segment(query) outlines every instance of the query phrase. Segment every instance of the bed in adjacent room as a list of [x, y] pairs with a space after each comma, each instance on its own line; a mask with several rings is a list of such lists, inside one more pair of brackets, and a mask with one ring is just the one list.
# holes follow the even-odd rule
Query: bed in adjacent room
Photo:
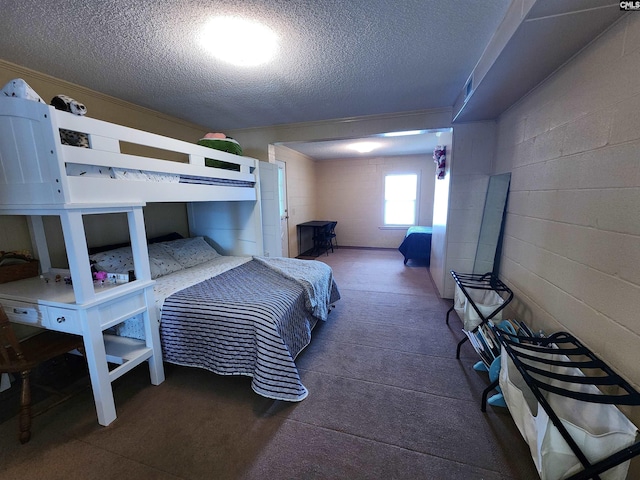
[[406, 265], [409, 259], [422, 260], [429, 264], [430, 258], [431, 247], [432, 227], [420, 226], [413, 226], [408, 229], [404, 239], [398, 250], [404, 255], [404, 264]]

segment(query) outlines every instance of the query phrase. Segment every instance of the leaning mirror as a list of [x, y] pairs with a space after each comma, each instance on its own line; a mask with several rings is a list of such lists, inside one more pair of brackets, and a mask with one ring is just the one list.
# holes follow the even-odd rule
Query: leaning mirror
[[511, 174], [506, 172], [505, 174], [493, 175], [489, 179], [486, 197], [474, 264], [473, 273], [483, 274], [489, 272], [498, 273], [502, 239], [502, 232], [508, 196]]

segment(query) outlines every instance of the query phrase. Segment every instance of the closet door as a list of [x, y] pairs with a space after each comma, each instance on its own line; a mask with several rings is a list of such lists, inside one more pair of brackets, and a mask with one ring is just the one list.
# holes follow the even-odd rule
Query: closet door
[[275, 163], [260, 162], [260, 185], [264, 254], [265, 256], [276, 257], [283, 256], [281, 234], [280, 200], [278, 179], [279, 173], [278, 167]]

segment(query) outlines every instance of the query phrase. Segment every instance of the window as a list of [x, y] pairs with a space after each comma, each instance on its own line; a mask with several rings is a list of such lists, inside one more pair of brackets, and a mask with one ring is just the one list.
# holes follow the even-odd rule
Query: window
[[415, 221], [417, 216], [417, 198], [418, 174], [390, 174], [385, 176], [384, 193], [384, 225], [415, 225]]

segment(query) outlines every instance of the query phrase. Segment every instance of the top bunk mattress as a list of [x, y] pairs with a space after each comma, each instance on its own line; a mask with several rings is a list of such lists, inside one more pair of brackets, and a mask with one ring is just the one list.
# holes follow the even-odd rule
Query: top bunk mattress
[[195, 175], [165, 173], [135, 169], [108, 167], [104, 167], [82, 164], [66, 164], [66, 175], [75, 177], [96, 178], [157, 183], [178, 183], [200, 185], [232, 186], [250, 188], [254, 188], [255, 182], [253, 181], [201, 176]]

